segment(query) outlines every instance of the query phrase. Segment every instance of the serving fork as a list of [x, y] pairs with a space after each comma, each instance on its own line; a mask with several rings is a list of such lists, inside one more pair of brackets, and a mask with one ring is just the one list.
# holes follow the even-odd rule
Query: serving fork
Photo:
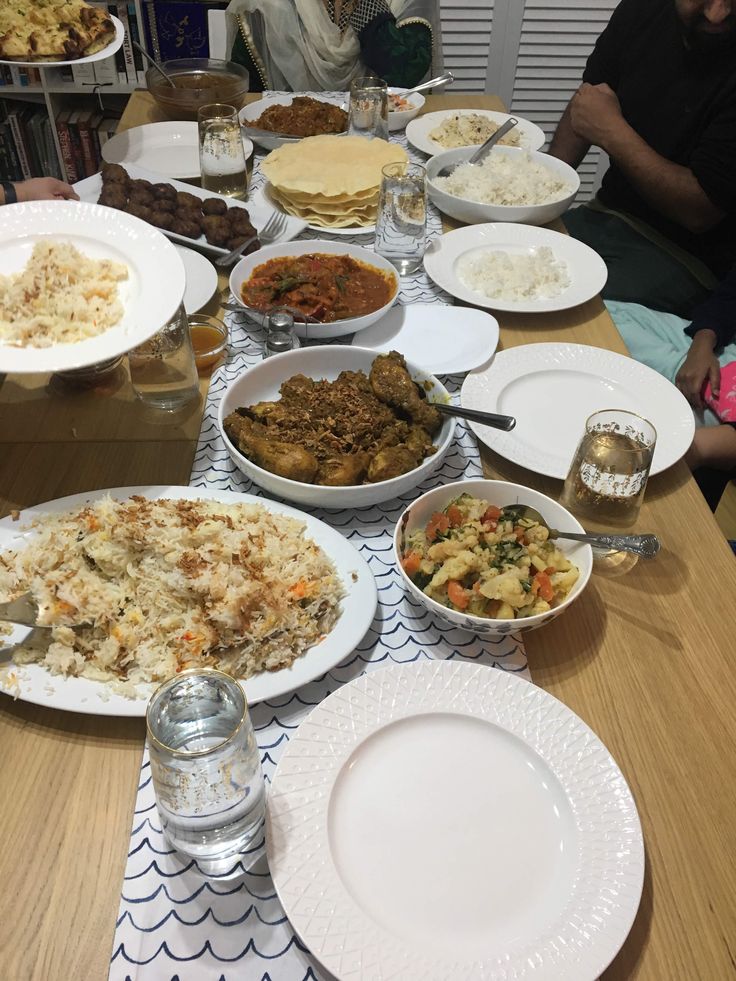
[[233, 250], [227, 254], [215, 260], [215, 265], [219, 267], [229, 266], [242, 256], [243, 251], [247, 248], [257, 239], [264, 245], [270, 244], [278, 239], [286, 229], [288, 216], [275, 210], [261, 231], [247, 239]]

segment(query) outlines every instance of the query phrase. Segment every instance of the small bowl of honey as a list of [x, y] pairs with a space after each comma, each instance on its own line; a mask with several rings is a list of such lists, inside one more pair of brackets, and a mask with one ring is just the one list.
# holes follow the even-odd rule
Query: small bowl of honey
[[188, 315], [188, 321], [197, 370], [202, 373], [207, 373], [218, 363], [226, 351], [228, 342], [228, 329], [225, 323], [216, 317], [202, 314]]

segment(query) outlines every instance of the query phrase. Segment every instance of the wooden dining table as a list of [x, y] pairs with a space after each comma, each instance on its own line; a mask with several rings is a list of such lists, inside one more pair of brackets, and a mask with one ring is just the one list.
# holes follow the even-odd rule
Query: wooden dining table
[[[571, 610], [543, 629], [523, 635], [533, 681], [568, 704], [605, 742], [630, 784], [641, 816], [646, 852], [646, 871], [640, 907], [627, 941], [604, 975], [606, 979], [709, 981], [736, 977], [736, 644], [736, 561], [683, 461], [651, 479], [636, 530], [657, 533], [663, 543], [660, 555], [619, 577], [595, 576]], [[144, 720], [68, 713], [30, 704], [0, 693], [0, 978], [6, 981], [89, 981], [107, 978], [144, 740]], [[201, 379], [202, 401], [174, 418], [153, 413], [135, 400], [124, 364], [100, 385], [86, 389], [57, 377], [7, 375], [0, 384], [0, 514], [81, 491], [128, 485], [188, 483], [209, 380]], [[599, 297], [571, 310], [538, 315], [500, 314], [501, 349], [537, 342], [578, 342], [626, 354], [625, 347]], [[486, 474], [534, 487], [556, 498], [562, 486], [484, 450]], [[147, 92], [136, 91], [129, 100], [118, 131], [164, 118]], [[425, 111], [447, 108], [504, 108], [495, 96], [458, 94], [427, 97]]]

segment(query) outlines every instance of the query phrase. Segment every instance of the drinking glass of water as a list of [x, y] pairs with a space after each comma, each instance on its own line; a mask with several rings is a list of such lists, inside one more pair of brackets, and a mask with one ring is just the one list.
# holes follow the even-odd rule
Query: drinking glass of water
[[243, 199], [247, 198], [247, 180], [246, 161], [237, 109], [230, 105], [214, 103], [200, 107], [198, 112], [199, 154], [200, 160], [201, 186], [205, 189], [213, 192]]
[[198, 376], [187, 316], [182, 304], [173, 318], [150, 339], [129, 352], [128, 357], [132, 386], [138, 398], [152, 407], [166, 411], [176, 411], [199, 396]]
[[635, 413], [623, 410], [602, 410], [589, 417], [564, 484], [560, 502], [574, 514], [591, 519], [604, 525], [630, 526], [636, 521], [642, 504], [656, 443], [656, 430], [650, 422]]
[[402, 276], [416, 272], [420, 268], [426, 248], [427, 228], [426, 222], [427, 210], [426, 171], [422, 165], [411, 163], [394, 163], [383, 166], [376, 227], [375, 251], [393, 264]]
[[175, 849], [194, 860], [202, 875], [225, 879], [242, 874], [241, 857], [258, 838], [261, 832], [265, 813], [265, 789], [258, 748], [243, 689], [234, 679], [215, 669], [187, 669], [161, 686], [153, 695], [147, 709], [147, 731], [152, 777], [163, 832]]
[[374, 76], [357, 77], [351, 82], [348, 127], [348, 134], [388, 140], [388, 98], [387, 83], [381, 78]]

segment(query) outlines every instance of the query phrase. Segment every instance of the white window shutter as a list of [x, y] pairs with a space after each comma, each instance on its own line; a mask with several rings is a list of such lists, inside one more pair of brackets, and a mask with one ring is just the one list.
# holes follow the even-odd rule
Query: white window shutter
[[489, 48], [492, 28], [494, 0], [441, 0], [440, 5], [444, 68], [452, 71], [456, 79], [453, 90], [467, 92], [486, 91], [486, 82]]
[[[570, 98], [580, 83], [587, 58], [617, 5], [617, 0], [525, 0], [520, 26], [515, 69], [512, 80], [506, 77], [507, 99], [513, 111], [539, 125], [550, 139]], [[607, 165], [605, 154], [593, 147], [579, 168], [581, 186], [578, 201], [585, 201], [594, 194]], [[520, 7], [519, 0], [507, 0], [513, 7]]]

